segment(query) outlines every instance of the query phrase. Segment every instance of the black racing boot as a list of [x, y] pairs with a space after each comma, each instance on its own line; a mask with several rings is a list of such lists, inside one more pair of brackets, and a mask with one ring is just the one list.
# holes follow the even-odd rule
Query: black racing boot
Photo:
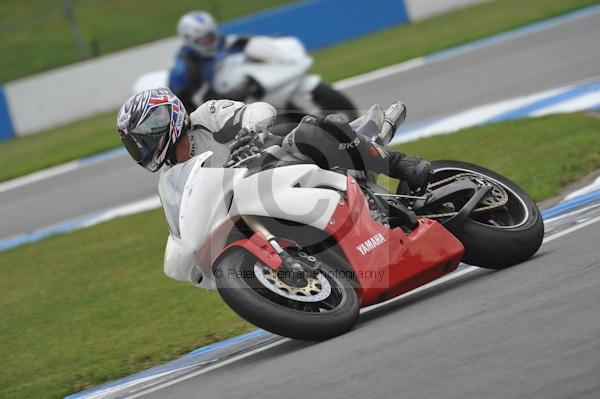
[[398, 179], [405, 183], [411, 192], [418, 193], [427, 188], [431, 172], [431, 166], [430, 162], [418, 157], [412, 157], [400, 152], [391, 152], [386, 148], [377, 143], [362, 139], [358, 147], [366, 170], [384, 174], [390, 177]]
[[389, 172], [389, 176], [404, 181], [412, 192], [419, 193], [426, 189], [431, 175], [431, 164], [430, 162], [419, 157], [414, 157], [398, 152], [390, 152]]

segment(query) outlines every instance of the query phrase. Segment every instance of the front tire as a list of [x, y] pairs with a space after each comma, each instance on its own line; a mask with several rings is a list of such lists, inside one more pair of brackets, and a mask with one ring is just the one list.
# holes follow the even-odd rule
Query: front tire
[[[524, 261], [533, 256], [541, 246], [544, 235], [544, 226], [540, 211], [532, 199], [516, 184], [505, 177], [483, 167], [465, 162], [444, 160], [432, 162], [433, 175], [432, 182], [438, 181], [454, 174], [470, 172], [480, 175], [505, 189], [509, 195], [509, 202], [495, 214], [477, 216], [471, 215], [467, 220], [457, 238], [463, 243], [465, 250], [464, 261], [469, 264], [492, 269], [502, 269]], [[511, 219], [502, 213], [519, 215]], [[502, 221], [499, 224], [494, 218]]]
[[[359, 315], [359, 300], [350, 280], [339, 277], [335, 270], [326, 265], [320, 265], [331, 285], [330, 304], [317, 304], [297, 302], [277, 295], [267, 289], [257, 278], [255, 270], [257, 262], [266, 267], [245, 249], [234, 247], [224, 254], [216, 263], [214, 269], [218, 291], [224, 301], [239, 315], [254, 325], [276, 334], [300, 340], [319, 341], [328, 339], [347, 332], [355, 325]], [[319, 306], [331, 309], [320, 310]]]

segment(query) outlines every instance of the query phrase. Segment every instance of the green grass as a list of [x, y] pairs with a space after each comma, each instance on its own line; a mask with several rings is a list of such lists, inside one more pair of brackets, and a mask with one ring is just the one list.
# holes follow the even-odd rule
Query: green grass
[[107, 380], [113, 379], [179, 356], [195, 348], [253, 329], [249, 324], [239, 318], [224, 305], [217, 293], [198, 289], [188, 284], [174, 282], [165, 277], [162, 271], [162, 256], [168, 233], [161, 210], [156, 210], [110, 222], [74, 233], [58, 236], [0, 254], [0, 357], [4, 362], [0, 377], [0, 398], [59, 398]]
[[[398, 62], [519, 26], [524, 24], [543, 19], [598, 2], [598, 0], [502, 0], [461, 10], [420, 22], [389, 29], [319, 51], [314, 54], [316, 61], [314, 70], [322, 75], [326, 81], [332, 81]], [[115, 130], [115, 113], [106, 114], [38, 134], [34, 137], [20, 138], [0, 143], [0, 182], [43, 168], [72, 160], [109, 148], [118, 146], [119, 142]], [[262, 7], [274, 2], [263, 1], [255, 5]], [[41, 1], [35, 4], [39, 7], [46, 3]], [[223, 5], [223, 13], [230, 8]], [[232, 9], [242, 10], [231, 5]]]
[[[157, 0], [72, 0], [76, 16], [88, 54], [92, 53], [93, 42], [96, 42], [101, 54], [123, 49], [176, 34], [176, 24], [181, 15], [191, 10], [205, 10], [211, 12], [220, 22], [290, 2], [292, 0], [230, 0], [226, 1], [208, 0], [180, 0], [168, 2]], [[62, 0], [41, 0], [35, 1], [3, 0], [0, 4], [0, 52], [3, 56], [0, 72], [0, 83], [79, 61], [79, 55], [64, 12]]]
[[[4, 361], [0, 376], [0, 398], [57, 398], [177, 357], [199, 346], [239, 334], [253, 328], [228, 310], [215, 292], [209, 292], [169, 280], [162, 272], [162, 258], [167, 232], [161, 211], [157, 210], [116, 220], [73, 233], [58, 236], [0, 253], [0, 358]], [[578, 113], [507, 122], [466, 130], [449, 136], [440, 136], [403, 145], [403, 151], [433, 159], [457, 159], [475, 162], [499, 171], [517, 182], [538, 201], [556, 194], [561, 187], [600, 167], [600, 118]]]

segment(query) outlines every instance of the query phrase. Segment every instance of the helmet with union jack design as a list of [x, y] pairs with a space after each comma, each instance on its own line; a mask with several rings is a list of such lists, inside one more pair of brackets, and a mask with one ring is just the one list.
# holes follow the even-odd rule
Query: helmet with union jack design
[[189, 126], [189, 117], [182, 102], [168, 88], [157, 88], [143, 91], [129, 98], [120, 109], [117, 119], [117, 128], [124, 146], [133, 159], [140, 165], [152, 172], [159, 170], [163, 164], [175, 164], [175, 148], [179, 139]]

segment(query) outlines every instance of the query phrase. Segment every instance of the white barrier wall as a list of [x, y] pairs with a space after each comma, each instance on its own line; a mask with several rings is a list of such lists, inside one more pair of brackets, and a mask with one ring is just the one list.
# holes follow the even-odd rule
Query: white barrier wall
[[452, 10], [465, 7], [473, 4], [491, 1], [492, 0], [403, 0], [407, 9], [410, 21], [417, 21]]
[[160, 69], [168, 68], [180, 43], [177, 38], [170, 38], [149, 44], [110, 54], [91, 60], [68, 66], [30, 77], [7, 83], [4, 87], [14, 129], [17, 135], [22, 136], [41, 130], [65, 124], [78, 119], [82, 119], [117, 108], [131, 95], [133, 82], [142, 74]]

